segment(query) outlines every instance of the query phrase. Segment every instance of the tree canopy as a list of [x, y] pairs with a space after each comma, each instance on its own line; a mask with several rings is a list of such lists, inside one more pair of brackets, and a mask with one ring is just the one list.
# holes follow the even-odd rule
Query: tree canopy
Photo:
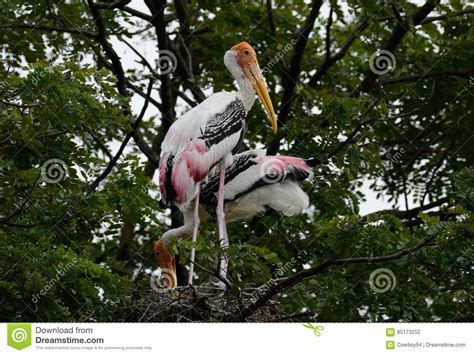
[[[168, 320], [243, 321], [248, 320], [301, 321], [472, 321], [472, 252], [474, 193], [474, 112], [474, 9], [464, 0], [430, 1], [261, 0], [257, 1], [157, 0], [71, 0], [0, 0], [2, 59], [0, 75], [0, 319], [10, 321], [164, 321]], [[242, 40], [255, 47], [281, 127], [276, 137], [268, 127], [260, 104], [251, 110], [243, 149], [267, 147], [267, 153], [293, 155], [316, 161], [314, 180], [303, 184], [312, 204], [307, 212], [289, 218], [272, 213], [228, 225], [231, 287], [224, 296], [231, 308], [215, 308], [195, 289], [196, 304], [204, 301], [203, 312], [167, 312], [164, 297], [174, 297], [154, 286], [153, 244], [166, 230], [181, 223], [179, 211], [160, 206], [156, 174], [162, 140], [172, 122], [211, 93], [236, 87], [222, 60], [225, 51]], [[201, 226], [197, 247], [196, 285], [204, 284], [214, 273], [219, 250], [216, 227], [210, 222]], [[370, 191], [389, 201], [391, 208], [363, 215], [359, 209]], [[177, 243], [182, 265], [189, 261], [190, 240]], [[150, 314], [147, 304], [162, 305]]]

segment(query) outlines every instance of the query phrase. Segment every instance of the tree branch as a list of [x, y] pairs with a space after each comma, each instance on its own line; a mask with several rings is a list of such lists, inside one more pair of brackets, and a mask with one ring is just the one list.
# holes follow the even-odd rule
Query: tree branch
[[[387, 51], [393, 54], [410, 28], [410, 22], [402, 19], [403, 22], [397, 21], [395, 28], [393, 29], [392, 34], [382, 49], [382, 50]], [[379, 74], [374, 71], [368, 70], [365, 75], [364, 79], [355, 90], [351, 93], [350, 97], [357, 97], [362, 92], [369, 92], [374, 86], [379, 76]], [[422, 20], [433, 10], [440, 0], [429, 0], [424, 5], [419, 8], [411, 18], [411, 21], [414, 26], [419, 25]]]
[[464, 78], [468, 79], [470, 78], [470, 74], [474, 73], [474, 68], [464, 69], [459, 70], [449, 69], [434, 71], [429, 71], [425, 73], [414, 75], [401, 76], [401, 77], [380, 81], [379, 85], [374, 86], [377, 87], [394, 84], [409, 82], [415, 82], [420, 80], [424, 80], [432, 78], [443, 77], [447, 77], [451, 76]]
[[88, 31], [77, 28], [68, 28], [60, 26], [50, 26], [37, 24], [19, 23], [12, 23], [1, 27], [8, 27], [21, 28], [38, 30], [42, 31], [55, 32], [78, 34], [88, 38], [97, 39], [98, 34], [93, 32]]
[[40, 172], [33, 183], [32, 187], [20, 206], [16, 211], [7, 216], [0, 219], [0, 224], [8, 224], [9, 220], [23, 212], [33, 193], [37, 186], [40, 176], [41, 178], [41, 174]]
[[[279, 109], [278, 120], [279, 125], [281, 126], [285, 125], [288, 120], [295, 92], [296, 85], [301, 71], [301, 63], [308, 40], [308, 38], [313, 28], [323, 2], [323, 0], [313, 0], [312, 3], [311, 10], [302, 27], [296, 32], [295, 37], [297, 38], [294, 48], [294, 53], [288, 70], [283, 73], [282, 82], [282, 86], [285, 87]], [[277, 136], [271, 143], [268, 148], [268, 154], [271, 155], [276, 154], [279, 148], [281, 136]]]
[[401, 219], [406, 219], [415, 217], [422, 211], [428, 210], [432, 208], [437, 207], [449, 202], [449, 197], [445, 197], [438, 200], [428, 204], [411, 209], [410, 210], [402, 211], [394, 209], [388, 209], [375, 212], [366, 215], [361, 218], [361, 222], [364, 223], [376, 221], [378, 219], [382, 216], [387, 214], [391, 214]]
[[126, 6], [122, 8], [121, 9], [121, 10], [132, 15], [142, 19], [148, 22], [151, 22], [153, 17], [142, 12], [127, 6]]
[[276, 25], [274, 19], [273, 13], [273, 9], [272, 0], [266, 0], [266, 6], [268, 18], [270, 29], [270, 33], [271, 33], [273, 38], [276, 39], [277, 35], [276, 29]]
[[110, 9], [121, 8], [130, 3], [132, 1], [130, 0], [114, 0], [116, 1], [104, 2], [97, 2], [95, 3], [95, 7], [101, 9]]
[[[100, 12], [92, 0], [88, 0], [88, 3], [98, 30], [97, 40], [112, 63], [108, 66], [117, 79], [117, 88], [120, 94], [125, 97], [129, 97], [125, 86], [133, 85], [127, 81], [123, 67], [120, 58], [112, 46], [108, 41], [106, 35], [106, 29], [102, 18]], [[140, 150], [148, 157], [150, 166], [157, 167], [157, 161], [154, 156], [152, 148], [148, 147], [148, 146], [138, 131], [132, 128], [133, 132], [132, 136]], [[130, 116], [131, 113], [129, 107], [123, 107], [124, 116]], [[160, 105], [149, 97], [147, 100], [155, 104]]]
[[232, 314], [225, 318], [226, 321], [243, 321], [252, 315], [278, 293], [287, 289], [294, 285], [323, 272], [330, 267], [336, 265], [342, 265], [372, 263], [387, 261], [398, 259], [404, 256], [411, 255], [430, 243], [435, 237], [431, 236], [422, 240], [418, 244], [411, 248], [407, 248], [391, 254], [379, 256], [371, 257], [343, 258], [339, 259], [327, 259], [314, 267], [299, 272], [291, 276], [273, 281], [273, 283], [267, 282], [272, 285], [258, 298], [253, 302], [242, 309]]
[[369, 123], [370, 123], [379, 119], [379, 116], [375, 117], [364, 120], [362, 118], [367, 117], [380, 100], [381, 99], [378, 99], [366, 110], [359, 121], [357, 125], [346, 139], [337, 146], [333, 151], [328, 154], [327, 159], [329, 159], [334, 156], [338, 153], [346, 146], [352, 142], [354, 138], [357, 134], [362, 128], [364, 126]]
[[369, 23], [367, 19], [363, 19], [341, 47], [334, 55], [327, 57], [317, 70], [315, 74], [311, 77], [309, 83], [308, 81], [308, 86], [314, 88], [322, 77], [335, 63], [344, 58], [353, 42], [358, 38], [359, 34], [367, 28]]
[[139, 115], [137, 119], [131, 124], [133, 130], [127, 134], [117, 152], [113, 158], [111, 159], [103, 173], [97, 177], [95, 181], [92, 183], [88, 189], [88, 193], [93, 192], [99, 185], [110, 173], [118, 161], [122, 153], [129, 141], [137, 130], [143, 118], [145, 113], [148, 106], [149, 100], [153, 86], [153, 80], [150, 80], [147, 91], [146, 97], [143, 106]]
[[452, 14], [444, 14], [444, 15], [428, 17], [420, 22], [420, 25], [431, 23], [435, 21], [443, 20], [448, 19], [455, 17], [462, 16], [466, 14], [472, 14], [474, 13], [474, 9], [466, 9], [454, 13]]
[[105, 25], [99, 10], [93, 0], [87, 0], [98, 31], [97, 40], [108, 57], [111, 61], [112, 65], [111, 69], [113, 73], [117, 79], [117, 87], [119, 92], [122, 96], [126, 97], [128, 96], [126, 88], [125, 77], [124, 69], [123, 69], [120, 58], [112, 46], [108, 41], [107, 38]]

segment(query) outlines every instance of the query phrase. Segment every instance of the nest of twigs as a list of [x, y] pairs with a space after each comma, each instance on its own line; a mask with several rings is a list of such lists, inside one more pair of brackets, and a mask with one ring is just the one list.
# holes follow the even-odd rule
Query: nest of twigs
[[241, 310], [256, 301], [259, 296], [259, 289], [249, 287], [244, 290], [224, 289], [211, 283], [206, 285], [179, 287], [173, 290], [165, 288], [142, 291], [136, 295], [133, 306], [118, 310], [113, 318], [123, 321], [132, 322], [234, 322], [238, 321], [257, 322], [271, 322], [291, 320], [291, 315], [285, 314], [278, 302], [270, 300], [263, 306], [258, 308], [254, 313], [244, 319], [239, 317]]

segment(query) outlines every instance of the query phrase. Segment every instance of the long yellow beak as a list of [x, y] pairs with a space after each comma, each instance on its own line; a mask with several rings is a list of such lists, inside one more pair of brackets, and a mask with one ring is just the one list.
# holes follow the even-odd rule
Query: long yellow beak
[[272, 126], [273, 132], [276, 133], [278, 128], [277, 121], [272, 102], [269, 96], [268, 90], [264, 81], [262, 73], [257, 63], [253, 63], [245, 67], [244, 71], [248, 77], [252, 80], [253, 86], [267, 113]]

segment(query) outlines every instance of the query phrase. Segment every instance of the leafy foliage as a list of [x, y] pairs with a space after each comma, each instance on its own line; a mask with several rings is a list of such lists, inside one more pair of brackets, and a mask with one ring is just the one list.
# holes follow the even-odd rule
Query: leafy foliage
[[[293, 71], [301, 29], [317, 1], [220, 2], [199, 0], [167, 2], [159, 1], [132, 2], [145, 18], [124, 8], [100, 9], [101, 20], [95, 19], [86, 1], [0, 1], [2, 25], [0, 29], [4, 60], [0, 74], [0, 319], [10, 321], [110, 321], [135, 305], [138, 293], [150, 290], [149, 275], [155, 267], [151, 254], [153, 243], [179, 218], [157, 203], [157, 185], [150, 179], [155, 167], [131, 141], [115, 166], [95, 191], [90, 187], [109, 164], [112, 154], [131, 130], [149, 80], [154, 78], [153, 108], [149, 108], [138, 131], [156, 153], [172, 113], [184, 113], [197, 98], [193, 83], [208, 92], [235, 89], [221, 58], [226, 50], [243, 39], [255, 47], [274, 103], [281, 110], [290, 79], [296, 83], [290, 102], [291, 108], [277, 139], [265, 125], [265, 114], [258, 104], [251, 110], [245, 143], [249, 148], [267, 146], [275, 152], [322, 160], [314, 181], [304, 185], [312, 204], [309, 212], [289, 218], [271, 214], [229, 225], [232, 295], [314, 267], [326, 259], [384, 256], [412, 247], [427, 237], [431, 241], [416, 252], [383, 262], [335, 265], [280, 291], [275, 297], [286, 315], [303, 314], [298, 320], [339, 321], [451, 321], [472, 319], [472, 250], [474, 194], [473, 143], [474, 48], [471, 9], [462, 1], [443, 1], [416, 27], [411, 19], [420, 8], [407, 0], [392, 6], [373, 1], [324, 1], [302, 53], [299, 70]], [[185, 58], [172, 73], [160, 75], [155, 52], [138, 58], [130, 49], [127, 54], [139, 63], [123, 65], [127, 95], [120, 89], [121, 75], [103, 40], [117, 50], [144, 42]], [[401, 17], [409, 29], [394, 50], [391, 69], [378, 76], [370, 90], [358, 90], [360, 84], [370, 73], [370, 63], [376, 50], [384, 48]], [[214, 270], [219, 250], [215, 225], [203, 224], [197, 246], [197, 284], [210, 278], [206, 270]], [[360, 204], [365, 200], [363, 184], [368, 182], [372, 191], [388, 199], [394, 209], [360, 217]], [[385, 292], [374, 291], [371, 275], [378, 268], [389, 269], [395, 277], [394, 286]], [[190, 241], [177, 242], [181, 261], [185, 262], [191, 246]], [[164, 4], [166, 25], [149, 19]], [[351, 35], [356, 35], [339, 58], [329, 60], [345, 46]], [[214, 313], [211, 320], [223, 320], [223, 315]], [[101, 38], [100, 20], [107, 33]], [[186, 79], [186, 65], [194, 77]], [[315, 73], [323, 75], [311, 85]]]

